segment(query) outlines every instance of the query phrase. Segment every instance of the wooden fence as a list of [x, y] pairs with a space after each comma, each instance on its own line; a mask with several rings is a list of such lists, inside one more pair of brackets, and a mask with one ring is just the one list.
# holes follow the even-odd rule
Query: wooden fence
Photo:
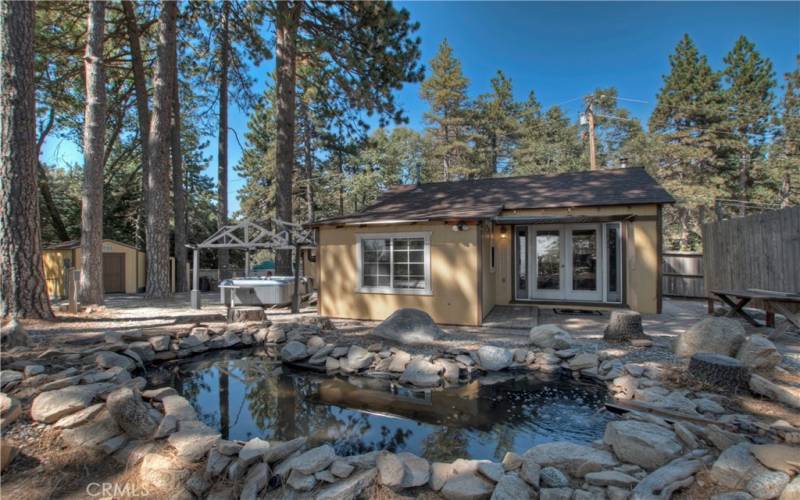
[[753, 288], [793, 293], [800, 292], [800, 205], [780, 210], [710, 223], [703, 225], [704, 264], [705, 274], [704, 282], [706, 292], [717, 289], [740, 289]]
[[662, 294], [666, 296], [692, 298], [705, 298], [703, 254], [694, 252], [663, 252], [662, 257]]

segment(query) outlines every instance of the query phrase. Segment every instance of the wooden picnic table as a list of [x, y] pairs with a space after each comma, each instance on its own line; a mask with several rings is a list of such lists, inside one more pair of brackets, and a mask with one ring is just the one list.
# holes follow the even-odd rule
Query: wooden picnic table
[[[774, 338], [780, 335], [792, 324], [800, 330], [800, 314], [791, 309], [790, 304], [800, 305], [800, 294], [759, 289], [726, 289], [722, 290], [711, 290], [712, 294], [716, 295], [720, 300], [731, 308], [726, 315], [730, 317], [738, 314], [755, 327], [768, 326], [774, 327], [774, 316], [776, 312], [784, 316], [787, 320], [769, 336]], [[743, 309], [753, 299], [762, 301], [765, 305], [767, 316], [764, 326]], [[713, 313], [713, 298], [708, 298], [709, 313]]]

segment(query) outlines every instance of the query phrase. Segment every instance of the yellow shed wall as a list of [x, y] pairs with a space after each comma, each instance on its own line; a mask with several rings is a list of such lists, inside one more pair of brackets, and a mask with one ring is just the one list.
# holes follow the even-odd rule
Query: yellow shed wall
[[[72, 267], [80, 267], [81, 252], [80, 248], [60, 250], [43, 250], [43, 261], [49, 296], [59, 298], [67, 296], [64, 289], [64, 274], [66, 270], [64, 266], [64, 259], [71, 260]], [[107, 240], [103, 243], [103, 253], [123, 253], [125, 257], [125, 292], [129, 294], [137, 293], [139, 287], [145, 287], [145, 254], [131, 247]]]
[[[320, 228], [318, 258], [320, 270], [319, 279], [319, 308], [321, 314], [333, 317], [372, 320], [383, 320], [397, 309], [407, 307], [419, 308], [430, 314], [437, 323], [448, 324], [479, 325], [482, 318], [478, 274], [478, 225], [469, 225], [465, 231], [454, 232], [451, 225], [440, 223], [373, 226], [365, 227], [338, 227], [328, 226]], [[414, 295], [387, 293], [367, 293], [358, 291], [357, 246], [357, 235], [371, 233], [397, 233], [430, 231], [431, 287], [432, 293], [428, 295]]]

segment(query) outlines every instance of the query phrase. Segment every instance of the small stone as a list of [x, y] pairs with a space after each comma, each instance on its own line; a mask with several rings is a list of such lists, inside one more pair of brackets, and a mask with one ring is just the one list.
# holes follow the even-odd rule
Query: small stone
[[554, 488], [569, 487], [569, 479], [565, 474], [555, 467], [546, 467], [541, 469], [540, 474], [540, 483], [542, 488]]
[[199, 497], [204, 497], [205, 494], [211, 486], [211, 482], [207, 479], [201, 470], [196, 470], [188, 479], [185, 484], [186, 489], [193, 494]]
[[765, 445], [753, 445], [750, 450], [757, 460], [765, 466], [771, 469], [781, 471], [790, 475], [794, 475], [800, 472], [800, 447], [789, 446], [778, 444], [769, 444]]
[[482, 462], [478, 467], [478, 471], [482, 474], [487, 478], [496, 483], [504, 476], [504, 470], [502, 465], [498, 463], [494, 462]]
[[509, 367], [513, 360], [513, 352], [510, 350], [502, 347], [494, 346], [483, 346], [478, 349], [477, 353], [481, 367], [488, 371], [498, 371], [503, 370]]
[[571, 500], [573, 495], [573, 490], [570, 488], [544, 488], [539, 491], [539, 500]]
[[329, 469], [327, 469], [314, 473], [314, 477], [319, 481], [327, 483], [333, 483], [337, 481], [337, 478], [331, 473]]
[[211, 477], [216, 477], [221, 475], [230, 463], [233, 457], [222, 454], [216, 448], [210, 450], [206, 466], [206, 473]]
[[391, 357], [391, 362], [389, 366], [389, 371], [399, 373], [405, 372], [406, 367], [411, 360], [411, 355], [406, 352], [401, 350], [397, 350]]
[[632, 487], [638, 483], [638, 479], [629, 475], [616, 471], [611, 470], [607, 471], [603, 471], [590, 473], [585, 476], [584, 480], [591, 485], [600, 486]]
[[573, 371], [577, 370], [581, 370], [593, 368], [596, 368], [598, 363], [598, 356], [593, 353], [580, 353], [573, 358], [568, 361], [568, 368]]
[[142, 398], [160, 401], [162, 401], [165, 397], [179, 394], [174, 388], [170, 387], [163, 387], [160, 388], [142, 391]]
[[335, 460], [336, 456], [334, 449], [329, 445], [323, 445], [305, 452], [294, 459], [293, 466], [293, 470], [305, 474], [312, 474], [326, 468]]
[[234, 441], [221, 439], [217, 444], [216, 449], [221, 453], [228, 456], [237, 455], [243, 446], [243, 445], [239, 443]]
[[269, 448], [270, 444], [269, 442], [256, 437], [248, 441], [241, 449], [238, 454], [239, 460], [243, 462], [245, 465], [249, 465], [260, 459]]
[[433, 462], [431, 465], [431, 474], [429, 482], [430, 488], [434, 491], [439, 491], [444, 485], [447, 480], [456, 475], [453, 465], [449, 463]]
[[770, 471], [758, 475], [749, 480], [746, 486], [748, 492], [757, 499], [770, 499], [775, 498], [781, 494], [785, 487], [789, 484], [790, 476], [784, 472], [776, 471]]
[[133, 371], [136, 367], [136, 362], [129, 357], [109, 351], [101, 351], [95, 354], [95, 361], [98, 367], [103, 368], [121, 367], [128, 371]]
[[177, 418], [173, 415], [167, 415], [162, 418], [153, 436], [153, 439], [160, 439], [168, 436], [173, 433], [177, 431], [178, 423]]
[[536, 497], [533, 489], [515, 473], [509, 473], [502, 476], [498, 481], [490, 500], [528, 500]]
[[176, 451], [177, 456], [184, 461], [194, 462], [198, 461], [205, 456], [209, 449], [213, 447], [220, 438], [220, 434], [215, 432], [206, 425], [199, 422], [179, 422], [179, 430], [168, 437], [168, 442]]
[[400, 487], [403, 488], [410, 488], [420, 486], [425, 484], [429, 481], [430, 475], [430, 466], [427, 460], [408, 452], [402, 452], [398, 454], [399, 459], [403, 462], [404, 472]]
[[750, 452], [750, 444], [746, 443], [740, 443], [724, 450], [714, 463], [710, 470], [709, 475], [710, 479], [715, 483], [729, 489], [737, 489], [744, 488], [751, 479], [759, 475], [765, 474], [769, 471], [757, 461]]
[[21, 372], [13, 370], [0, 370], [0, 388], [4, 388], [13, 384], [18, 383], [23, 380], [24, 376]]
[[305, 344], [295, 340], [289, 342], [281, 349], [280, 353], [282, 361], [291, 362], [299, 361], [308, 357], [309, 356]]
[[797, 475], [784, 489], [782, 493], [779, 498], [779, 500], [800, 500], [800, 475]]
[[269, 468], [266, 463], [260, 462], [250, 468], [245, 478], [243, 487], [239, 499], [242, 500], [255, 500], [259, 497], [259, 493], [268, 483], [270, 472]]
[[171, 341], [171, 337], [167, 335], [160, 335], [156, 336], [150, 337], [149, 336], [148, 341], [155, 352], [160, 352], [165, 351], [169, 349]]
[[313, 474], [304, 474], [295, 469], [294, 468], [289, 475], [287, 483], [292, 489], [299, 491], [308, 491], [314, 488], [317, 481]]
[[110, 393], [106, 400], [106, 407], [119, 426], [130, 436], [135, 439], [143, 439], [151, 437], [157, 429], [159, 422], [152, 417], [149, 411], [149, 407], [143, 402], [140, 393], [125, 386]]
[[382, 452], [378, 457], [377, 464], [379, 484], [390, 487], [398, 487], [402, 482], [405, 469], [403, 462], [396, 454], [388, 452]]
[[24, 369], [24, 374], [25, 378], [26, 378], [41, 374], [45, 372], [45, 367], [41, 365], [27, 365]]
[[588, 473], [607, 469], [617, 465], [617, 460], [609, 452], [588, 446], [567, 442], [560, 441], [537, 445], [531, 448], [522, 455], [524, 459], [531, 460], [543, 467], [553, 466], [574, 477], [582, 477]]
[[65, 429], [76, 427], [87, 422], [100, 412], [104, 408], [104, 403], [97, 403], [77, 412], [62, 418], [54, 424], [54, 428]]
[[517, 469], [522, 466], [523, 460], [521, 456], [513, 452], [506, 452], [502, 461], [503, 466], [506, 471], [512, 471]]
[[524, 458], [522, 465], [518, 472], [519, 477], [535, 488], [539, 488], [541, 477], [541, 471], [542, 467], [538, 464], [527, 458]]
[[299, 437], [289, 441], [283, 442], [271, 442], [269, 447], [264, 452], [261, 459], [270, 464], [283, 460], [302, 448], [307, 443], [307, 438], [303, 437]]
[[377, 473], [376, 468], [372, 468], [353, 475], [348, 479], [341, 481], [317, 492], [315, 496], [316, 500], [346, 500], [358, 498], [365, 489], [372, 484]]
[[399, 380], [400, 383], [413, 385], [419, 387], [435, 387], [440, 385], [441, 381], [440, 372], [440, 368], [423, 358], [413, 358], [407, 365], [405, 370]]
[[165, 415], [172, 415], [176, 417], [178, 421], [194, 421], [199, 419], [196, 412], [187, 399], [179, 395], [165, 396], [162, 400]]
[[330, 470], [333, 475], [339, 478], [346, 478], [350, 476], [354, 470], [354, 466], [340, 460], [335, 460], [331, 465]]
[[307, 351], [309, 355], [313, 355], [323, 347], [325, 346], [325, 341], [319, 336], [314, 335], [308, 338], [306, 345]]
[[440, 492], [443, 497], [448, 500], [472, 500], [489, 499], [495, 488], [494, 483], [474, 474], [461, 474], [447, 480]]

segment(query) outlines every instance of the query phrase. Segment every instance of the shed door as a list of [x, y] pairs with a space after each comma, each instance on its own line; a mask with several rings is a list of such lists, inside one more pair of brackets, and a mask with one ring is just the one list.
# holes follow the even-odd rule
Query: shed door
[[105, 293], [125, 293], [125, 253], [103, 253], [103, 280]]

